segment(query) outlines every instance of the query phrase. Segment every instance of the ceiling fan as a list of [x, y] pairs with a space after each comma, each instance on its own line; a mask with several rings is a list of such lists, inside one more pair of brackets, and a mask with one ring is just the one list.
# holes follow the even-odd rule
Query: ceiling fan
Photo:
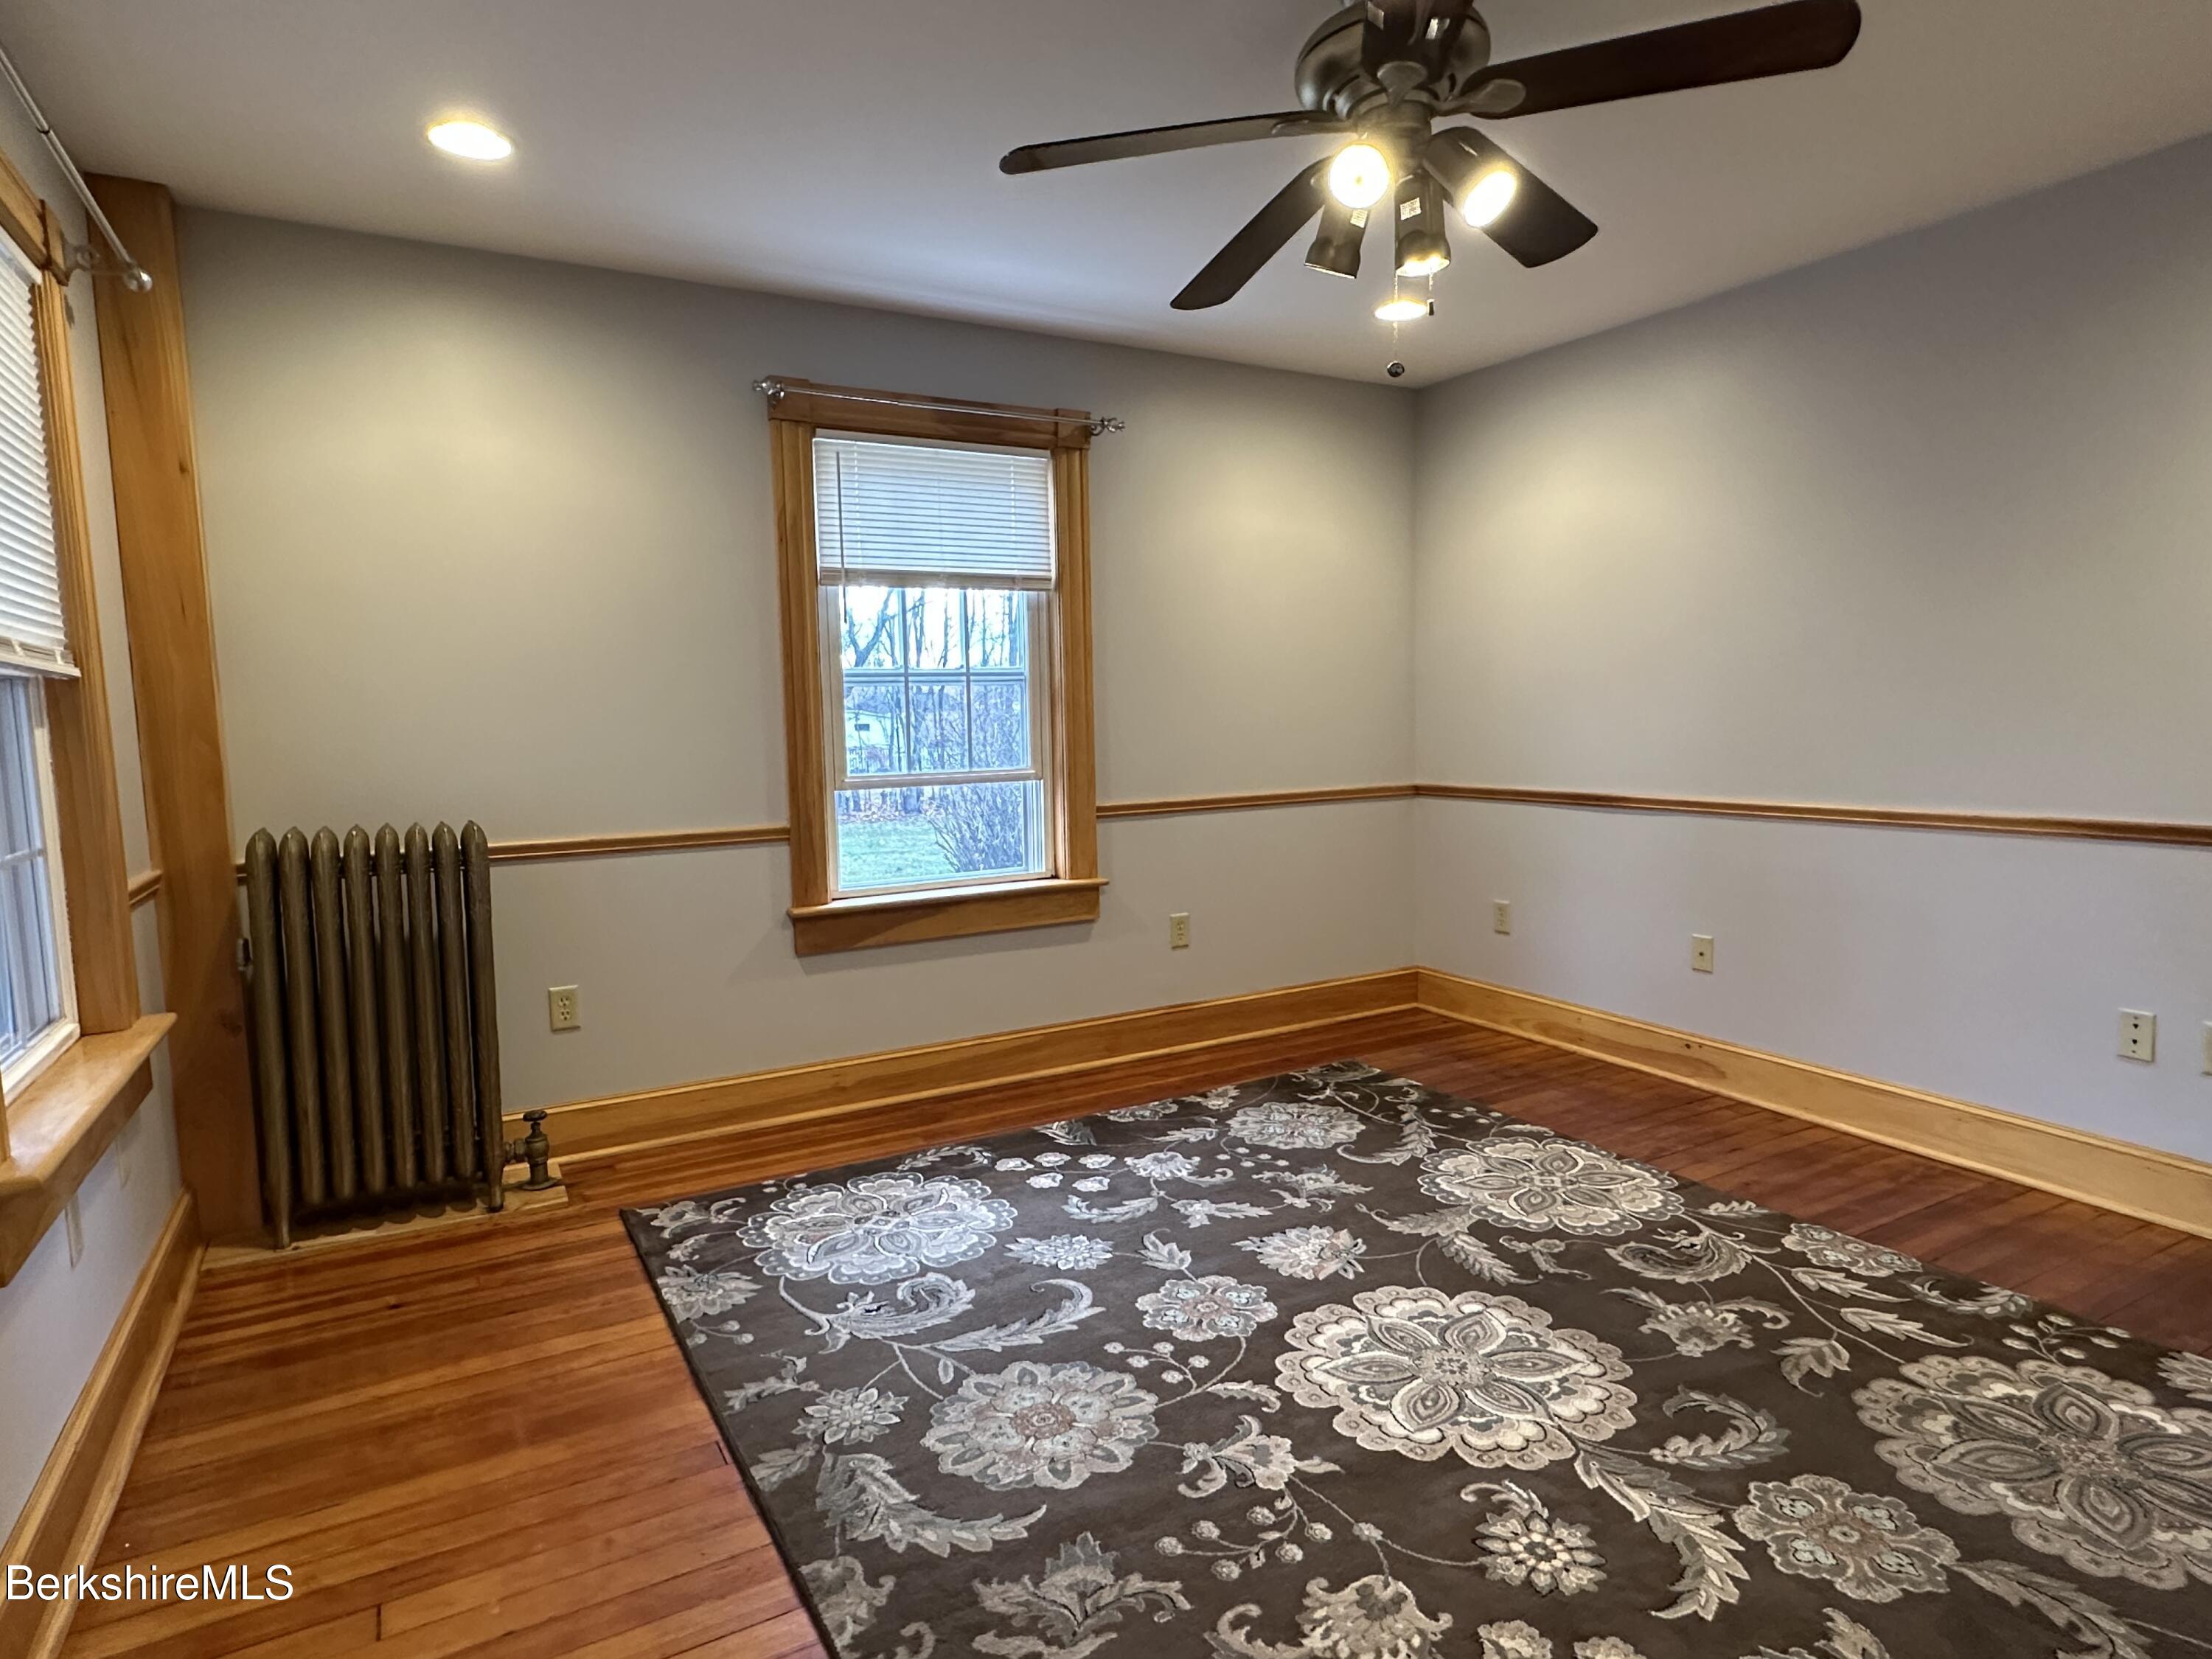
[[[1796, 0], [1494, 64], [1490, 30], [1470, 0], [1367, 0], [1337, 11], [1304, 44], [1294, 75], [1300, 109], [1022, 146], [1001, 158], [1001, 172], [1014, 174], [1256, 139], [1348, 134], [1353, 142], [1300, 171], [1171, 301], [1177, 310], [1205, 309], [1229, 301], [1318, 214], [1322, 222], [1305, 264], [1345, 278], [1356, 276], [1369, 222], [1388, 197], [1395, 228], [1395, 270], [1404, 278], [1432, 276], [1449, 262], [1445, 203], [1527, 268], [1545, 265], [1577, 250], [1596, 234], [1597, 226], [1474, 126], [1434, 127], [1454, 116], [1492, 120], [1830, 67], [1850, 54], [1862, 27], [1858, 0]], [[1396, 295], [1377, 314], [1395, 320], [1426, 313], [1428, 302]]]

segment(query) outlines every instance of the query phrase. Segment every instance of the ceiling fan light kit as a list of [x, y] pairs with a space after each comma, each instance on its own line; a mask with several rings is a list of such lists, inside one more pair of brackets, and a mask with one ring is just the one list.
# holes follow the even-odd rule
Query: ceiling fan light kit
[[1395, 197], [1395, 270], [1400, 276], [1423, 277], [1436, 275], [1450, 263], [1450, 249], [1445, 232], [1442, 192], [1436, 180], [1425, 172], [1408, 172], [1400, 182]]
[[1304, 261], [1308, 268], [1348, 279], [1357, 277], [1360, 266], [1362, 246], [1370, 214], [1367, 208], [1349, 208], [1335, 201], [1324, 205], [1319, 231]]
[[1356, 276], [1367, 226], [1387, 210], [1393, 219], [1394, 269], [1402, 276], [1433, 276], [1452, 258], [1443, 223], [1445, 203], [1525, 268], [1545, 266], [1588, 244], [1598, 227], [1476, 127], [1437, 125], [1461, 118], [1492, 120], [1818, 70], [1840, 64], [1856, 45], [1862, 24], [1859, 0], [1796, 0], [1495, 64], [1491, 31], [1471, 0], [1367, 0], [1334, 13], [1305, 42], [1293, 75], [1300, 109], [1023, 146], [1001, 158], [1001, 171], [1017, 174], [1231, 143], [1322, 135], [1351, 140], [1292, 179], [1171, 301], [1176, 309], [1195, 310], [1225, 303], [1318, 216], [1322, 222], [1304, 263], [1331, 276]]

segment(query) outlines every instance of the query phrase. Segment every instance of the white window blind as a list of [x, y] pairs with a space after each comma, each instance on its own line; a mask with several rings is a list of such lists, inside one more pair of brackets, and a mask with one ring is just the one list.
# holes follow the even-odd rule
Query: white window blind
[[980, 585], [1009, 588], [1050, 587], [1055, 568], [1051, 463], [1045, 453], [817, 434], [813, 445], [817, 560], [823, 581], [886, 586]]
[[0, 240], [0, 663], [46, 673], [74, 674], [64, 622], [40, 373], [32, 311], [36, 275], [6, 238]]

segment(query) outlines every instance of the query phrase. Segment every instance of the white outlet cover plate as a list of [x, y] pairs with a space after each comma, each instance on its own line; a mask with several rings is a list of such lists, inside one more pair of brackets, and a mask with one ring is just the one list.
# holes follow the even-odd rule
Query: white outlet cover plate
[[2121, 1010], [2118, 1021], [2118, 1054], [2123, 1057], [2147, 1063], [2155, 1063], [2156, 1017], [2154, 1013], [2144, 1011]]

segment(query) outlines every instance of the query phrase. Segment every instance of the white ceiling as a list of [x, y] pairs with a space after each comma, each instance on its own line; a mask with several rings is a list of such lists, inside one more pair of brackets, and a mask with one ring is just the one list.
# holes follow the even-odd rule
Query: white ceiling
[[[1865, 0], [1866, 30], [1853, 58], [1828, 72], [1492, 124], [1488, 130], [1601, 223], [1600, 238], [1556, 267], [1527, 273], [1471, 232], [1438, 286], [1439, 317], [1391, 335], [1369, 315], [1388, 273], [1376, 257], [1358, 289], [1300, 268], [1301, 239], [1228, 307], [1176, 314], [1166, 301], [1234, 229], [1327, 141], [1278, 141], [1008, 179], [995, 159], [1018, 142], [1286, 107], [1296, 50], [1329, 0], [0, 0], [0, 37], [85, 167], [166, 181], [185, 202], [550, 258], [959, 316], [1347, 376], [1373, 377], [1396, 354], [1419, 385], [1589, 332], [2212, 130], [2212, 3], [2199, 0]], [[1496, 0], [1484, 7], [1504, 58], [1735, 9], [1726, 0]], [[514, 137], [517, 157], [494, 169], [450, 161], [422, 143], [426, 122], [455, 112], [478, 112]]]

